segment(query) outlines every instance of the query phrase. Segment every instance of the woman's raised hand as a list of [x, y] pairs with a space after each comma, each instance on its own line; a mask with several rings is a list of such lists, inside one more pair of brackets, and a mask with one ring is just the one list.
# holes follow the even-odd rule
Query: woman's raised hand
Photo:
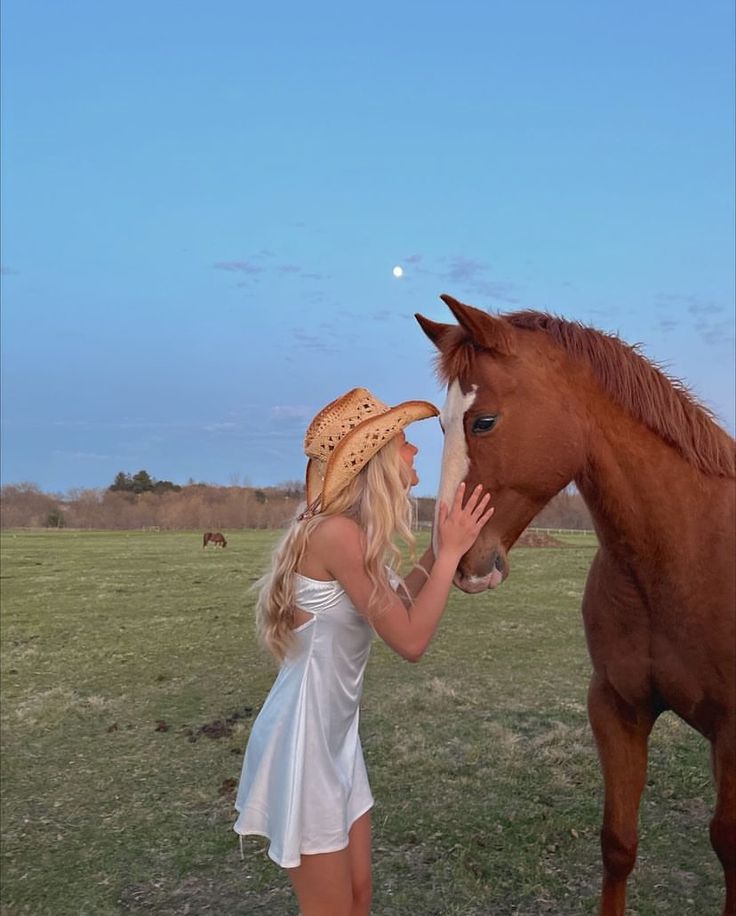
[[465, 483], [461, 482], [458, 487], [451, 508], [444, 502], [440, 503], [437, 521], [438, 551], [453, 554], [458, 560], [469, 550], [484, 526], [492, 516], [495, 510], [490, 504], [490, 493], [484, 493], [481, 483], [471, 493], [464, 505]]

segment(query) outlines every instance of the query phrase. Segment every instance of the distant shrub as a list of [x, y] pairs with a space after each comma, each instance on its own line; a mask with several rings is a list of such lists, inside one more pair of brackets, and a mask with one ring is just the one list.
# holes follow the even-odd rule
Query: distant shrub
[[51, 528], [61, 528], [65, 527], [66, 523], [65, 517], [63, 512], [59, 507], [55, 507], [48, 515], [46, 521], [46, 527]]

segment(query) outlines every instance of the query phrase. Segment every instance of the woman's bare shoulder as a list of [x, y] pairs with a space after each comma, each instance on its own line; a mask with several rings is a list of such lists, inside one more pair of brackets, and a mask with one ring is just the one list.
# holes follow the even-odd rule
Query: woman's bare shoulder
[[315, 530], [312, 544], [323, 563], [334, 572], [336, 568], [342, 565], [341, 561], [346, 562], [357, 562], [363, 555], [365, 549], [364, 544], [363, 533], [359, 525], [351, 518], [339, 514], [328, 518]]
[[324, 519], [312, 532], [298, 571], [306, 575], [321, 579], [338, 578], [334, 569], [342, 567], [341, 558], [345, 557], [353, 560], [362, 555], [363, 548], [361, 530], [355, 521], [344, 516], [336, 515]]
[[336, 547], [346, 543], [351, 546], [360, 545], [362, 541], [362, 531], [358, 524], [352, 519], [342, 515], [335, 515], [327, 518], [313, 531], [311, 538], [311, 543], [318, 548], [324, 547], [328, 550], [332, 550]]
[[365, 571], [365, 539], [363, 530], [353, 518], [337, 515], [328, 518], [314, 531], [315, 535], [321, 528], [321, 536], [318, 542], [312, 544], [315, 548], [315, 555], [330, 573], [330, 577], [338, 581], [348, 593], [359, 613], [366, 613], [373, 586]]

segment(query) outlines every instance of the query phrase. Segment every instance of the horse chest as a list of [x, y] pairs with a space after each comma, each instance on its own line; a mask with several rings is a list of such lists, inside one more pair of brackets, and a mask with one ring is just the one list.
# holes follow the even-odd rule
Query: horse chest
[[[628, 706], [649, 709], [657, 713], [669, 708], [704, 734], [709, 734], [720, 709], [728, 706], [728, 698], [723, 692], [729, 678], [723, 676], [732, 664], [726, 657], [721, 664], [691, 629], [675, 604], [664, 607], [648, 604], [628, 590], [623, 593], [610, 590], [604, 598], [595, 601], [586, 593], [584, 616], [587, 642], [594, 669], [614, 690], [618, 697]], [[728, 642], [722, 647], [728, 656]]]

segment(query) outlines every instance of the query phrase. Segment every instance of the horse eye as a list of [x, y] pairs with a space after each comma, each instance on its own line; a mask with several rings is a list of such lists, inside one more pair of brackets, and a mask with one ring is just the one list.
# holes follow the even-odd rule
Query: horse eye
[[472, 433], [482, 433], [490, 431], [495, 425], [497, 420], [497, 416], [493, 416], [479, 417], [474, 420], [472, 427]]

